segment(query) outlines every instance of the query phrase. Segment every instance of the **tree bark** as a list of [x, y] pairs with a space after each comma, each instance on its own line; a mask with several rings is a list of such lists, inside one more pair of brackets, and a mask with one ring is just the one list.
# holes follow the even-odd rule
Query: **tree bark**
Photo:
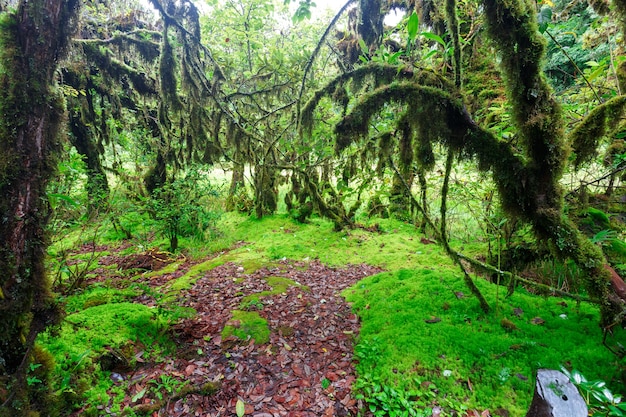
[[99, 210], [106, 208], [106, 203], [109, 192], [109, 187], [107, 177], [100, 160], [100, 154], [96, 145], [93, 141], [93, 136], [88, 126], [82, 121], [80, 111], [71, 111], [69, 114], [69, 123], [71, 132], [70, 141], [77, 151], [82, 157], [86, 165], [87, 171], [87, 183], [86, 188], [89, 200], [88, 205], [88, 210], [90, 215], [97, 214]]
[[46, 186], [56, 167], [55, 155], [59, 147], [57, 139], [64, 111], [60, 95], [53, 92], [54, 73], [70, 37], [78, 6], [78, 0], [25, 0], [20, 2], [16, 12], [1, 14], [0, 38], [0, 137], [0, 271], [0, 386], [8, 386], [10, 393], [7, 398], [0, 398], [0, 415], [23, 415], [30, 409], [28, 392], [25, 377], [30, 351], [37, 333], [55, 320], [58, 315], [51, 298], [44, 268], [44, 255], [46, 244], [45, 227], [48, 219], [49, 209], [46, 199]]

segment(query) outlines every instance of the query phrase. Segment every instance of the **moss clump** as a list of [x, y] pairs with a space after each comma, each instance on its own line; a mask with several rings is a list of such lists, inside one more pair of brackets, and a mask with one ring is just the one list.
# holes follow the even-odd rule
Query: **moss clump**
[[[51, 384], [52, 388], [61, 394], [60, 402], [68, 410], [77, 402], [89, 404], [103, 404], [109, 401], [108, 389], [114, 384], [102, 368], [100, 359], [109, 352], [114, 351], [126, 352], [130, 346], [139, 346], [146, 350], [146, 356], [172, 351], [174, 347], [163, 333], [166, 318], [160, 316], [157, 310], [138, 304], [119, 302], [120, 303], [98, 305], [69, 315], [55, 334], [48, 332], [40, 334], [38, 341], [43, 348], [53, 355], [56, 366], [54, 372], [55, 377]], [[79, 297], [79, 300], [71, 301], [70, 305], [79, 305], [84, 297]], [[126, 354], [130, 358], [134, 354]]]
[[278, 276], [271, 276], [264, 278], [272, 288], [271, 290], [251, 294], [242, 298], [242, 306], [257, 304], [261, 298], [285, 293], [289, 287], [297, 287], [309, 292], [309, 288], [298, 283], [290, 279]]
[[596, 155], [600, 140], [608, 134], [610, 130], [614, 128], [618, 125], [622, 118], [620, 117], [623, 113], [626, 105], [626, 96], [622, 95], [614, 98], [602, 104], [596, 106], [575, 128], [571, 133], [569, 139], [575, 156], [574, 163], [577, 168], [584, 163], [589, 161]]
[[268, 325], [267, 320], [263, 318], [256, 312], [251, 312], [239, 310], [232, 310], [232, 319], [227, 322], [221, 334], [223, 344], [234, 338], [244, 342], [254, 339], [256, 345], [264, 344], [269, 342], [270, 331]]

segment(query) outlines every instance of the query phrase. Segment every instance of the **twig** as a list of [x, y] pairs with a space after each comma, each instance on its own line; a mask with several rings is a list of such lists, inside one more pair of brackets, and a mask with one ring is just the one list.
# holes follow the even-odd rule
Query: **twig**
[[441, 228], [440, 233], [441, 243], [447, 253], [459, 266], [463, 273], [465, 283], [472, 293], [479, 301], [482, 310], [486, 313], [488, 313], [490, 309], [489, 305], [469, 274], [465, 266], [460, 260], [455, 251], [452, 250], [448, 241], [446, 228], [447, 226], [446, 220], [447, 214], [447, 197], [449, 189], [449, 181], [454, 160], [454, 150], [450, 147], [448, 152], [445, 169], [445, 175], [442, 187], [441, 206], [440, 212], [441, 220]]
[[546, 33], [565, 55], [576, 70], [582, 77], [586, 83], [593, 93], [596, 99], [599, 103], [603, 103], [603, 100], [601, 99], [596, 91], [587, 78], [581, 70], [576, 63], [570, 56], [560, 43], [556, 40], [552, 34], [546, 29], [545, 33]]

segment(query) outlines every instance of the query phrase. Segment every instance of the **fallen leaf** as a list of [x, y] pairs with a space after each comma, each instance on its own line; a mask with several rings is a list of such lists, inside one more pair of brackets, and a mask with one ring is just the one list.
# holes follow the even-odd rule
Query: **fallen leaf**
[[236, 413], [238, 417], [243, 417], [245, 414], [245, 403], [240, 399], [238, 399], [236, 405]]
[[436, 317], [432, 316], [431, 317], [431, 318], [424, 321], [429, 324], [433, 324], [436, 323], [441, 322], [441, 318]]
[[537, 325], [543, 325], [545, 322], [546, 321], [539, 317], [534, 317], [536, 318], [531, 319], [531, 323]]

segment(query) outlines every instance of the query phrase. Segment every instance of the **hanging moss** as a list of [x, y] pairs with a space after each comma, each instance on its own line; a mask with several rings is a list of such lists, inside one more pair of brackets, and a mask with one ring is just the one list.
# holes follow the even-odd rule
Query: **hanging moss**
[[180, 108], [181, 104], [178, 98], [177, 89], [177, 80], [174, 71], [176, 67], [173, 51], [168, 35], [169, 31], [169, 25], [165, 24], [163, 30], [163, 35], [161, 49], [161, 54], [159, 66], [160, 86], [162, 94], [168, 104], [175, 110]]
[[447, 92], [438, 88], [418, 85], [406, 82], [400, 83], [395, 82], [380, 88], [369, 94], [364, 95], [354, 107], [335, 127], [337, 151], [340, 151], [353, 141], [368, 134], [371, 118], [376, 114], [390, 101], [415, 107], [414, 115], [419, 119], [410, 122], [417, 126], [427, 127], [419, 131], [423, 136], [431, 140], [438, 140], [460, 149], [463, 145], [467, 131], [466, 120], [462, 120], [462, 124], [457, 123], [457, 119], [462, 112], [462, 104], [456, 100]]
[[359, 15], [359, 21], [357, 27], [358, 34], [365, 43], [367, 45], [373, 50], [377, 48], [382, 39], [384, 13], [381, 7], [381, 0], [360, 0]]
[[388, 83], [395, 79], [411, 79], [414, 75], [412, 71], [408, 69], [389, 65], [373, 64], [359, 67], [353, 71], [342, 74], [334, 79], [321, 89], [315, 92], [314, 96], [309, 100], [301, 110], [300, 119], [300, 133], [306, 136], [311, 136], [313, 125], [313, 115], [321, 99], [325, 97], [335, 97], [338, 103], [343, 106], [347, 97], [341, 94], [334, 94], [350, 82], [357, 84], [361, 84], [366, 77], [371, 77], [381, 83]]
[[619, 96], [595, 107], [575, 128], [570, 135], [570, 142], [575, 156], [574, 163], [576, 167], [592, 160], [597, 154], [597, 150], [601, 138], [606, 137], [610, 130], [614, 129], [620, 121], [623, 114], [626, 109], [626, 96]]

